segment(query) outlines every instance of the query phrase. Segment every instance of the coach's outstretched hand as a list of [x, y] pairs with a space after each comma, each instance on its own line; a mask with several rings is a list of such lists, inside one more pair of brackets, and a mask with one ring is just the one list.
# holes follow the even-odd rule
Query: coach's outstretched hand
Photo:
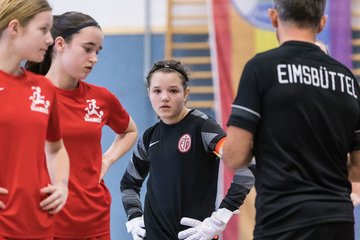
[[143, 216], [141, 217], [137, 217], [127, 222], [126, 221], [127, 232], [130, 233], [130, 231], [134, 240], [142, 240], [146, 235], [145, 225], [144, 223]]
[[222, 208], [212, 213], [212, 215], [201, 222], [201, 221], [191, 218], [183, 217], [180, 223], [183, 225], [191, 227], [178, 233], [178, 238], [184, 240], [204, 240], [213, 239], [217, 235], [221, 234], [224, 229], [225, 229], [226, 225], [234, 213], [226, 208]]

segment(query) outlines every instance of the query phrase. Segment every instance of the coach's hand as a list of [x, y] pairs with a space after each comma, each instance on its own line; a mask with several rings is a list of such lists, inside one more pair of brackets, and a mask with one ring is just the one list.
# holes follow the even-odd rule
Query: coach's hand
[[137, 217], [127, 222], [126, 221], [127, 232], [130, 233], [130, 231], [134, 240], [142, 240], [146, 235], [145, 225], [144, 223], [143, 216], [141, 217]]
[[41, 200], [40, 206], [42, 210], [47, 211], [51, 214], [55, 214], [59, 212], [62, 209], [66, 202], [68, 195], [68, 189], [66, 185], [65, 184], [53, 185], [49, 184], [48, 186], [41, 189], [40, 191], [42, 194], [46, 194], [47, 196], [42, 202]]
[[[8, 194], [8, 190], [4, 188], [1, 188], [0, 186], [0, 194], [4, 195], [7, 194]], [[0, 202], [0, 209], [4, 209], [5, 208], [5, 204], [1, 201]]]
[[191, 227], [178, 233], [178, 238], [186, 240], [204, 240], [213, 239], [217, 235], [221, 234], [224, 229], [225, 229], [226, 225], [234, 213], [226, 208], [222, 208], [217, 211], [213, 212], [212, 215], [201, 222], [201, 221], [191, 218], [183, 217], [180, 223], [183, 225]]

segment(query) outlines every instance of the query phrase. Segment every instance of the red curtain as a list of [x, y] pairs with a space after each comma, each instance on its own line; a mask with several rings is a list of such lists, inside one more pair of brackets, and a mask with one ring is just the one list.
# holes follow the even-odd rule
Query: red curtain
[[[214, 43], [214, 47], [213, 51], [215, 51], [216, 59], [217, 78], [214, 79], [218, 83], [213, 84], [219, 88], [217, 92], [218, 95], [216, 99], [221, 103], [217, 105], [219, 108], [216, 112], [221, 115], [216, 118], [221, 120], [220, 121], [224, 129], [226, 129], [226, 124], [231, 112], [231, 106], [234, 96], [232, 86], [231, 65], [231, 44], [231, 40], [229, 18], [229, 4], [228, 0], [211, 0], [211, 5], [213, 21], [213, 29], [212, 38]], [[233, 217], [228, 224], [227, 227], [223, 233], [223, 240], [233, 240], [238, 239], [238, 217]], [[223, 175], [224, 176], [223, 183], [223, 195], [226, 194], [228, 188], [233, 178], [233, 172], [225, 167], [223, 167], [224, 170]]]

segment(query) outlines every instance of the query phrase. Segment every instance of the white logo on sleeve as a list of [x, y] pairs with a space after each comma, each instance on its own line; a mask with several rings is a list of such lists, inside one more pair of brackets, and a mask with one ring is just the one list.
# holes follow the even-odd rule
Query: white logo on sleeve
[[179, 140], [178, 144], [178, 148], [180, 152], [184, 153], [188, 151], [191, 147], [191, 136], [188, 134], [184, 134]]
[[96, 100], [94, 99], [93, 99], [85, 101], [88, 103], [88, 108], [87, 106], [84, 110], [88, 113], [85, 114], [84, 120], [88, 122], [92, 122], [101, 123], [102, 119], [102, 117], [104, 114], [102, 110], [98, 111], [100, 108], [100, 107], [96, 105]]
[[41, 96], [41, 88], [37, 86], [32, 86], [31, 88], [33, 91], [33, 95], [28, 98], [33, 102], [31, 102], [30, 109], [33, 111], [41, 112], [47, 114], [49, 114], [49, 110], [48, 109], [50, 105], [50, 101], [49, 100], [45, 100], [45, 98], [42, 94]]

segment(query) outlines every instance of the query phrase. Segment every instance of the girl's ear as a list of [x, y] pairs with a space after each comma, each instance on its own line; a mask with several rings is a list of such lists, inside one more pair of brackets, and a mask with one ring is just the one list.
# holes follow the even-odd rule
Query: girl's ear
[[10, 21], [7, 27], [7, 28], [9, 31], [10, 35], [14, 35], [18, 34], [21, 27], [21, 26], [20, 22], [16, 19], [14, 19]]
[[188, 87], [187, 86], [184, 92], [184, 100], [186, 103], [190, 94], [190, 88]]
[[54, 43], [54, 50], [55, 48], [57, 52], [64, 52], [65, 45], [65, 41], [63, 37], [59, 36], [55, 38]]

